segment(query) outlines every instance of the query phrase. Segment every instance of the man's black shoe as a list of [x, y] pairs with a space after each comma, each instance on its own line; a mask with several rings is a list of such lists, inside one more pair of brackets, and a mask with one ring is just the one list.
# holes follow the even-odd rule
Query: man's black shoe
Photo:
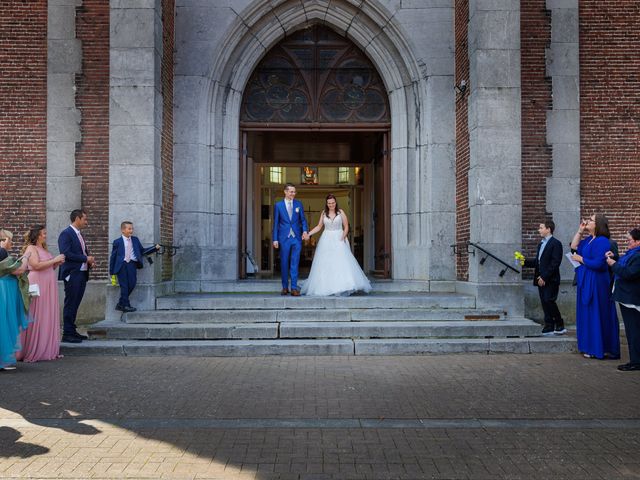
[[554, 335], [554, 328], [553, 326], [545, 325], [541, 333], [544, 336], [549, 336]]
[[628, 364], [623, 364], [618, 366], [617, 369], [621, 371], [640, 371], [640, 364], [636, 364], [626, 363]]
[[76, 339], [77, 338], [78, 338], [82, 340], [87, 340], [89, 336], [81, 334], [77, 332], [75, 332]]
[[62, 338], [62, 342], [65, 343], [81, 343], [83, 339], [74, 335], [63, 335]]
[[121, 306], [123, 305], [117, 304], [115, 308], [115, 310], [124, 312], [125, 311], [125, 307]]
[[554, 334], [557, 335], [563, 335], [567, 333], [567, 329], [563, 326], [565, 325], [556, 325], [555, 327]]
[[138, 310], [134, 307], [129, 306], [125, 306], [123, 310], [126, 313], [134, 312]]

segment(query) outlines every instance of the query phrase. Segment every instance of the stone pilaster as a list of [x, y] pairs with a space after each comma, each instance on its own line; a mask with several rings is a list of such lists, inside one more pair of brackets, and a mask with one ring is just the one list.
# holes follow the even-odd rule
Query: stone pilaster
[[[61, 0], [48, 3], [48, 26], [47, 111], [47, 204], [46, 223], [52, 238], [69, 224], [69, 212], [81, 206], [81, 177], [76, 175], [75, 160], [76, 143], [81, 141], [80, 123], [82, 115], [76, 105], [75, 92], [75, 76], [81, 71], [82, 57], [81, 41], [76, 38], [76, 8], [82, 5], [82, 0]], [[49, 245], [52, 251], [57, 251], [57, 243], [50, 240]]]
[[[470, 0], [469, 5], [469, 49], [470, 71], [469, 115], [470, 161], [469, 178], [470, 240], [508, 262], [513, 258], [513, 253], [521, 244], [521, 184], [520, 41], [520, 13], [519, 2], [512, 0], [501, 2], [486, 0]], [[502, 266], [490, 258], [481, 263], [483, 256], [478, 250], [469, 260], [469, 282], [459, 282], [458, 290], [476, 294], [478, 307], [503, 308], [509, 315], [518, 316], [523, 314], [524, 306], [519, 275], [511, 270], [499, 277]]]
[[[580, 127], [579, 50], [579, 31], [578, 0], [547, 0], [547, 7], [551, 12], [552, 25], [550, 46], [547, 52], [547, 75], [552, 78], [553, 108], [547, 114], [547, 141], [552, 147], [552, 160], [553, 164], [552, 177], [547, 179], [547, 210], [552, 213], [556, 226], [555, 235], [567, 246], [580, 220]], [[573, 269], [568, 261], [562, 264], [562, 276], [566, 279], [572, 278]]]
[[[112, 0], [110, 20], [110, 87], [109, 204], [109, 235], [111, 239], [120, 235], [120, 221], [129, 220], [134, 223], [136, 235], [147, 245], [160, 240], [160, 216], [162, 179], [160, 142], [162, 127], [162, 96], [160, 72], [162, 55], [162, 27], [160, 2], [149, 0], [133, 2], [126, 0]], [[138, 284], [131, 301], [140, 309], [155, 309], [155, 298], [160, 288], [160, 261], [151, 266], [147, 264], [138, 274]], [[107, 295], [106, 318], [112, 316], [117, 297], [116, 289], [110, 289]]]

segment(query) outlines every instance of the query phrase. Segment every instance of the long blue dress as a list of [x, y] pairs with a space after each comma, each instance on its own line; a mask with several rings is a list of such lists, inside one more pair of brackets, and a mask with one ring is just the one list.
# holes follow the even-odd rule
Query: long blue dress
[[24, 308], [24, 304], [19, 290], [18, 281], [14, 274], [6, 273], [0, 276], [0, 369], [16, 363], [15, 353], [20, 349], [19, 335], [20, 331], [28, 326], [28, 319]]
[[603, 236], [595, 237], [590, 236], [582, 240], [578, 246], [577, 253], [583, 257], [583, 265], [576, 268], [577, 284], [576, 323], [578, 346], [578, 350], [601, 359], [607, 354], [613, 358], [620, 358], [619, 326], [615, 305], [612, 299], [611, 290], [611, 280], [606, 261], [605, 253], [612, 249], [609, 239]]

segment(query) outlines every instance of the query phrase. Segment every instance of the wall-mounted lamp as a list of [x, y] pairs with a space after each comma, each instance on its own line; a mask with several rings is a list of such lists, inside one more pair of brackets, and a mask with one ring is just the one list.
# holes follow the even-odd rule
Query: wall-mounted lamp
[[466, 80], [462, 79], [459, 84], [455, 85], [454, 89], [456, 93], [462, 95], [466, 92], [467, 88], [467, 84]]

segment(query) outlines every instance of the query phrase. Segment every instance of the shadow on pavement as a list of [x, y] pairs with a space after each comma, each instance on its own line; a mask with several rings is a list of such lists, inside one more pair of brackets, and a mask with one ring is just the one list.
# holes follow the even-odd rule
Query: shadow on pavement
[[38, 445], [19, 441], [22, 435], [20, 432], [10, 427], [2, 426], [0, 429], [0, 458], [16, 457], [23, 458], [28, 458], [37, 455], [41, 455], [49, 452], [48, 448]]

